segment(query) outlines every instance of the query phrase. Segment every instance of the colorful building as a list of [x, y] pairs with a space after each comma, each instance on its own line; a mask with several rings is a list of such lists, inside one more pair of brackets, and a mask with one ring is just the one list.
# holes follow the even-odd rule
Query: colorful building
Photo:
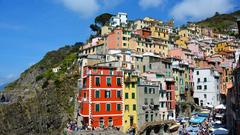
[[122, 71], [118, 71], [117, 68], [109, 67], [88, 66], [84, 66], [83, 73], [82, 84], [80, 88], [79, 95], [79, 114], [82, 119], [83, 126], [86, 126], [90, 128], [102, 128], [112, 126], [122, 128], [123, 118], [122, 120], [123, 114], [123, 73]]
[[122, 130], [124, 133], [133, 131], [134, 128], [136, 132], [137, 130], [138, 117], [137, 110], [138, 105], [137, 102], [137, 86], [138, 74], [132, 70], [124, 70], [124, 82], [123, 93], [124, 97], [123, 101], [124, 105], [123, 122], [123, 128]]

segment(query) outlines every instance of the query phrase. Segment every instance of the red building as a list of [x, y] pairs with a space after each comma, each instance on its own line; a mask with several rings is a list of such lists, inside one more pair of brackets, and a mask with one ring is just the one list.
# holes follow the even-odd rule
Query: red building
[[166, 78], [165, 83], [166, 81], [166, 88], [167, 100], [166, 104], [168, 111], [169, 114], [167, 115], [174, 117], [176, 116], [174, 116], [175, 114], [175, 108], [176, 104], [175, 93], [175, 83], [173, 79], [174, 78]]
[[82, 119], [83, 125], [96, 128], [101, 127], [101, 128], [111, 126], [117, 127], [121, 127], [122, 123], [123, 109], [122, 110], [123, 102], [122, 92], [123, 88], [123, 72], [116, 69], [118, 68], [112, 67], [87, 66], [83, 68], [82, 84], [80, 88], [79, 97], [80, 109], [79, 113]]

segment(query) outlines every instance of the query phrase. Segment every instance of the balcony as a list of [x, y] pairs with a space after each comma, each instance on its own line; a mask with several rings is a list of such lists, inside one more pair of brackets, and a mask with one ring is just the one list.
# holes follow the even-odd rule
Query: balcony
[[125, 82], [137, 82], [137, 77], [133, 77], [125, 76], [124, 79]]

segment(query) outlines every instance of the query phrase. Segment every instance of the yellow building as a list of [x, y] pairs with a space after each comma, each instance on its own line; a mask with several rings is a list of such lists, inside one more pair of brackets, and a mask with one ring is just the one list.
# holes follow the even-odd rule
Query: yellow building
[[156, 54], [160, 54], [158, 55], [165, 57], [168, 55], [168, 44], [167, 46], [168, 41], [157, 38], [153, 38], [150, 40], [146, 38], [140, 37], [132, 37], [129, 41], [130, 47], [129, 45], [129, 49], [130, 49], [139, 54], [142, 54], [146, 52], [151, 52]]
[[102, 26], [101, 29], [101, 35], [103, 36], [110, 33], [113, 29], [111, 28], [113, 27], [107, 26]]
[[181, 38], [175, 41], [175, 42], [179, 47], [187, 49], [187, 45], [185, 40], [182, 40]]
[[231, 45], [226, 42], [220, 42], [216, 44], [214, 48], [214, 51], [218, 53], [221, 52], [233, 52], [235, 49], [235, 47]]
[[135, 128], [135, 131], [137, 131], [137, 122], [138, 118], [137, 113], [137, 95], [136, 97], [137, 89], [137, 80], [138, 76], [134, 74], [135, 73], [131, 70], [124, 70], [124, 87], [123, 91], [124, 97], [123, 101], [124, 103], [123, 122], [123, 127], [122, 131], [125, 133], [129, 131], [134, 128]]
[[124, 48], [129, 49], [130, 47], [129, 39], [131, 38], [131, 31], [127, 29], [123, 29], [122, 36], [122, 48]]
[[177, 39], [175, 43], [179, 46], [186, 49], [187, 47], [187, 43], [186, 43], [189, 39], [189, 31], [187, 29], [183, 29], [179, 31], [178, 34], [180, 38], [178, 40]]
[[169, 39], [168, 29], [164, 28], [164, 26], [159, 27], [161, 26], [153, 26], [151, 27], [150, 28], [151, 32], [151, 36], [155, 38], [158, 38], [168, 41]]

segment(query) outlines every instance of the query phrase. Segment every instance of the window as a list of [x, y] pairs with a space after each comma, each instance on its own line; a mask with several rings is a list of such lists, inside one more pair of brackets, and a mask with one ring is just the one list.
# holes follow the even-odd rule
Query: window
[[152, 69], [152, 64], [149, 64], [149, 69]]
[[161, 92], [161, 96], [163, 99], [164, 95], [164, 92]]
[[161, 102], [161, 108], [164, 108], [164, 102]]
[[135, 99], [135, 93], [132, 93], [132, 99]]
[[96, 112], [100, 112], [100, 104], [95, 104], [95, 110]]
[[153, 94], [155, 94], [155, 89], [153, 88], [152, 92], [153, 90]]
[[128, 99], [128, 93], [125, 93], [125, 99]]
[[108, 77], [106, 79], [107, 86], [111, 86], [111, 79], [112, 78]]
[[100, 86], [100, 77], [96, 77], [95, 80], [96, 86]]
[[84, 78], [83, 81], [83, 88], [86, 88], [86, 78]]
[[199, 71], [197, 71], [196, 74], [199, 75]]
[[121, 104], [117, 104], [117, 111], [120, 111], [121, 109]]
[[121, 78], [117, 78], [117, 85], [120, 86], [121, 86]]
[[117, 98], [121, 98], [121, 91], [118, 90], [117, 93]]
[[149, 94], [153, 93], [152, 92], [152, 88], [149, 88]]
[[95, 98], [100, 98], [100, 92], [101, 91], [97, 90], [95, 92]]
[[207, 82], [207, 78], [204, 78], [204, 82]]
[[123, 37], [123, 40], [127, 40], [127, 37]]
[[125, 105], [125, 111], [129, 111], [129, 105]]
[[197, 87], [198, 90], [201, 90], [202, 88], [201, 84], [200, 86], [199, 84]]
[[148, 113], [146, 113], [145, 116], [145, 121], [148, 122]]
[[136, 109], [136, 104], [133, 104], [133, 111], [137, 110]]
[[204, 85], [204, 90], [208, 89], [207, 88], [207, 85]]
[[153, 114], [151, 114], [151, 121], [153, 121]]
[[109, 90], [106, 90], [105, 93], [105, 98], [110, 98], [111, 96], [111, 94]]
[[97, 72], [97, 67], [94, 67], [93, 70], [95, 72]]
[[84, 98], [86, 98], [86, 93], [84, 91]]
[[106, 111], [110, 111], [111, 105], [110, 104], [106, 104]]
[[148, 103], [148, 99], [146, 97], [144, 100], [144, 104], [147, 105]]
[[130, 83], [132, 84], [132, 88], [135, 88], [135, 83], [134, 82]]
[[200, 82], [200, 78], [198, 78], [197, 80], [198, 84]]
[[154, 102], [153, 98], [151, 98], [151, 102], [149, 103], [154, 104]]
[[126, 46], [126, 43], [123, 43], [123, 46]]
[[144, 94], [145, 94], [149, 93], [147, 91], [147, 87], [144, 87]]
[[204, 94], [204, 98], [207, 98], [207, 96], [208, 95]]

